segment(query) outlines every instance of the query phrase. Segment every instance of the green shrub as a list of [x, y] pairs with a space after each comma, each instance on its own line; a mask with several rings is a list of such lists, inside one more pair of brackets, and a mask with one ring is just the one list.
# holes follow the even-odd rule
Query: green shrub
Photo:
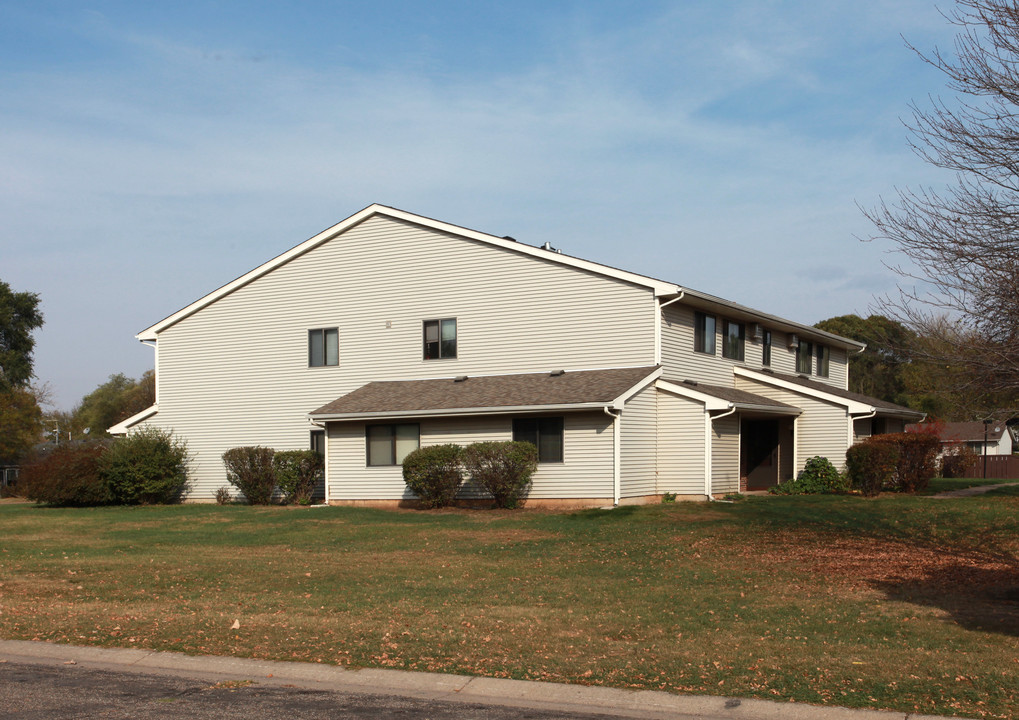
[[60, 445], [45, 454], [31, 459], [21, 470], [19, 478], [19, 489], [23, 496], [38, 503], [60, 506], [93, 506], [111, 504], [114, 499], [106, 482], [102, 476], [99, 467], [100, 459], [105, 449], [101, 443], [89, 443]]
[[864, 444], [892, 445], [898, 449], [898, 457], [896, 469], [891, 485], [888, 489], [898, 492], [916, 492], [926, 488], [930, 479], [936, 475], [938, 469], [937, 458], [940, 448], [940, 439], [932, 434], [915, 432], [877, 435], [867, 439]]
[[276, 489], [276, 477], [273, 467], [273, 459], [275, 452], [272, 448], [256, 446], [230, 448], [221, 456], [226, 469], [228, 482], [239, 489], [251, 505], [266, 505], [270, 503]]
[[462, 462], [467, 475], [493, 496], [495, 506], [501, 508], [516, 508], [529, 489], [531, 477], [536, 469], [538, 461], [537, 448], [530, 442], [506, 442], [486, 442], [471, 444], [464, 448]]
[[852, 486], [866, 496], [877, 496], [883, 488], [892, 484], [899, 457], [899, 447], [893, 444], [873, 443], [865, 441], [848, 448], [846, 455], [847, 475]]
[[324, 467], [323, 457], [313, 450], [293, 450], [289, 451], [276, 451], [272, 461], [277, 484], [283, 496], [283, 503], [310, 504], [316, 483], [320, 477]]
[[842, 475], [826, 457], [820, 456], [814, 456], [807, 460], [803, 469], [798, 473], [797, 477], [773, 487], [769, 491], [775, 494], [837, 494], [846, 492], [849, 486], [848, 479]]
[[962, 478], [969, 477], [973, 472], [975, 463], [979, 458], [979, 454], [969, 447], [963, 444], [959, 444], [949, 449], [941, 459], [941, 476], [945, 478]]
[[424, 508], [437, 508], [451, 505], [463, 481], [463, 469], [461, 463], [463, 448], [455, 444], [446, 444], [420, 448], [410, 453], [403, 461], [402, 470], [404, 479], [409, 488], [418, 496]]
[[121, 504], [162, 504], [179, 502], [186, 493], [189, 485], [189, 471], [190, 457], [186, 443], [182, 439], [174, 438], [171, 432], [152, 427], [146, 427], [139, 431], [113, 441], [99, 461], [100, 471], [110, 490], [114, 502]]

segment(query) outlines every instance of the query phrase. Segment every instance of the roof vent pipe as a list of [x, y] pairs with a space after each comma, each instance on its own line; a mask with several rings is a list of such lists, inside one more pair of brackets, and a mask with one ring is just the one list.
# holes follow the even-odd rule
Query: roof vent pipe
[[462, 376], [457, 376], [454, 378], [454, 382], [459, 383], [464, 382], [468, 380], [468, 376], [464, 375], [460, 375]]

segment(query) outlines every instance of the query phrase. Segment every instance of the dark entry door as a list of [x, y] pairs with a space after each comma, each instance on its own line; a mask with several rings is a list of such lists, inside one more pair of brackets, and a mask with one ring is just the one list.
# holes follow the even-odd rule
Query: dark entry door
[[779, 424], [777, 420], [758, 420], [744, 419], [741, 428], [741, 474], [746, 480], [746, 489], [751, 490], [762, 490], [777, 484], [779, 475]]

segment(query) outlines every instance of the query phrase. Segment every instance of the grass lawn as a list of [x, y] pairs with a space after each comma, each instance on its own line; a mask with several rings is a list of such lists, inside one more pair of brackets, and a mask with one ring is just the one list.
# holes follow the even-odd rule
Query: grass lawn
[[733, 503], [685, 503], [570, 513], [527, 511], [383, 511], [343, 508], [302, 509], [202, 506], [49, 510], [28, 505], [0, 505], [0, 637], [482, 675], [970, 716], [1016, 717], [1019, 698], [1019, 492], [950, 500], [890, 497], [753, 497]]
[[932, 478], [927, 488], [922, 494], [929, 495], [943, 492], [963, 489], [980, 486], [1019, 482], [1019, 480], [1012, 480], [993, 478]]

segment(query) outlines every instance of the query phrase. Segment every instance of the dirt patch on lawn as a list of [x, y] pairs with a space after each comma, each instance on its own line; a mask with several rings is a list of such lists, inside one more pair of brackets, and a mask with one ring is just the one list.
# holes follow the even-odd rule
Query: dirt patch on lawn
[[812, 573], [823, 575], [829, 582], [880, 591], [886, 598], [941, 608], [960, 624], [972, 629], [987, 630], [1019, 636], [1019, 558], [1008, 552], [925, 547], [905, 542], [860, 538], [826, 537], [789, 532], [776, 534], [768, 544], [746, 549], [743, 554], [754, 558], [762, 564], [777, 566], [798, 566]]

